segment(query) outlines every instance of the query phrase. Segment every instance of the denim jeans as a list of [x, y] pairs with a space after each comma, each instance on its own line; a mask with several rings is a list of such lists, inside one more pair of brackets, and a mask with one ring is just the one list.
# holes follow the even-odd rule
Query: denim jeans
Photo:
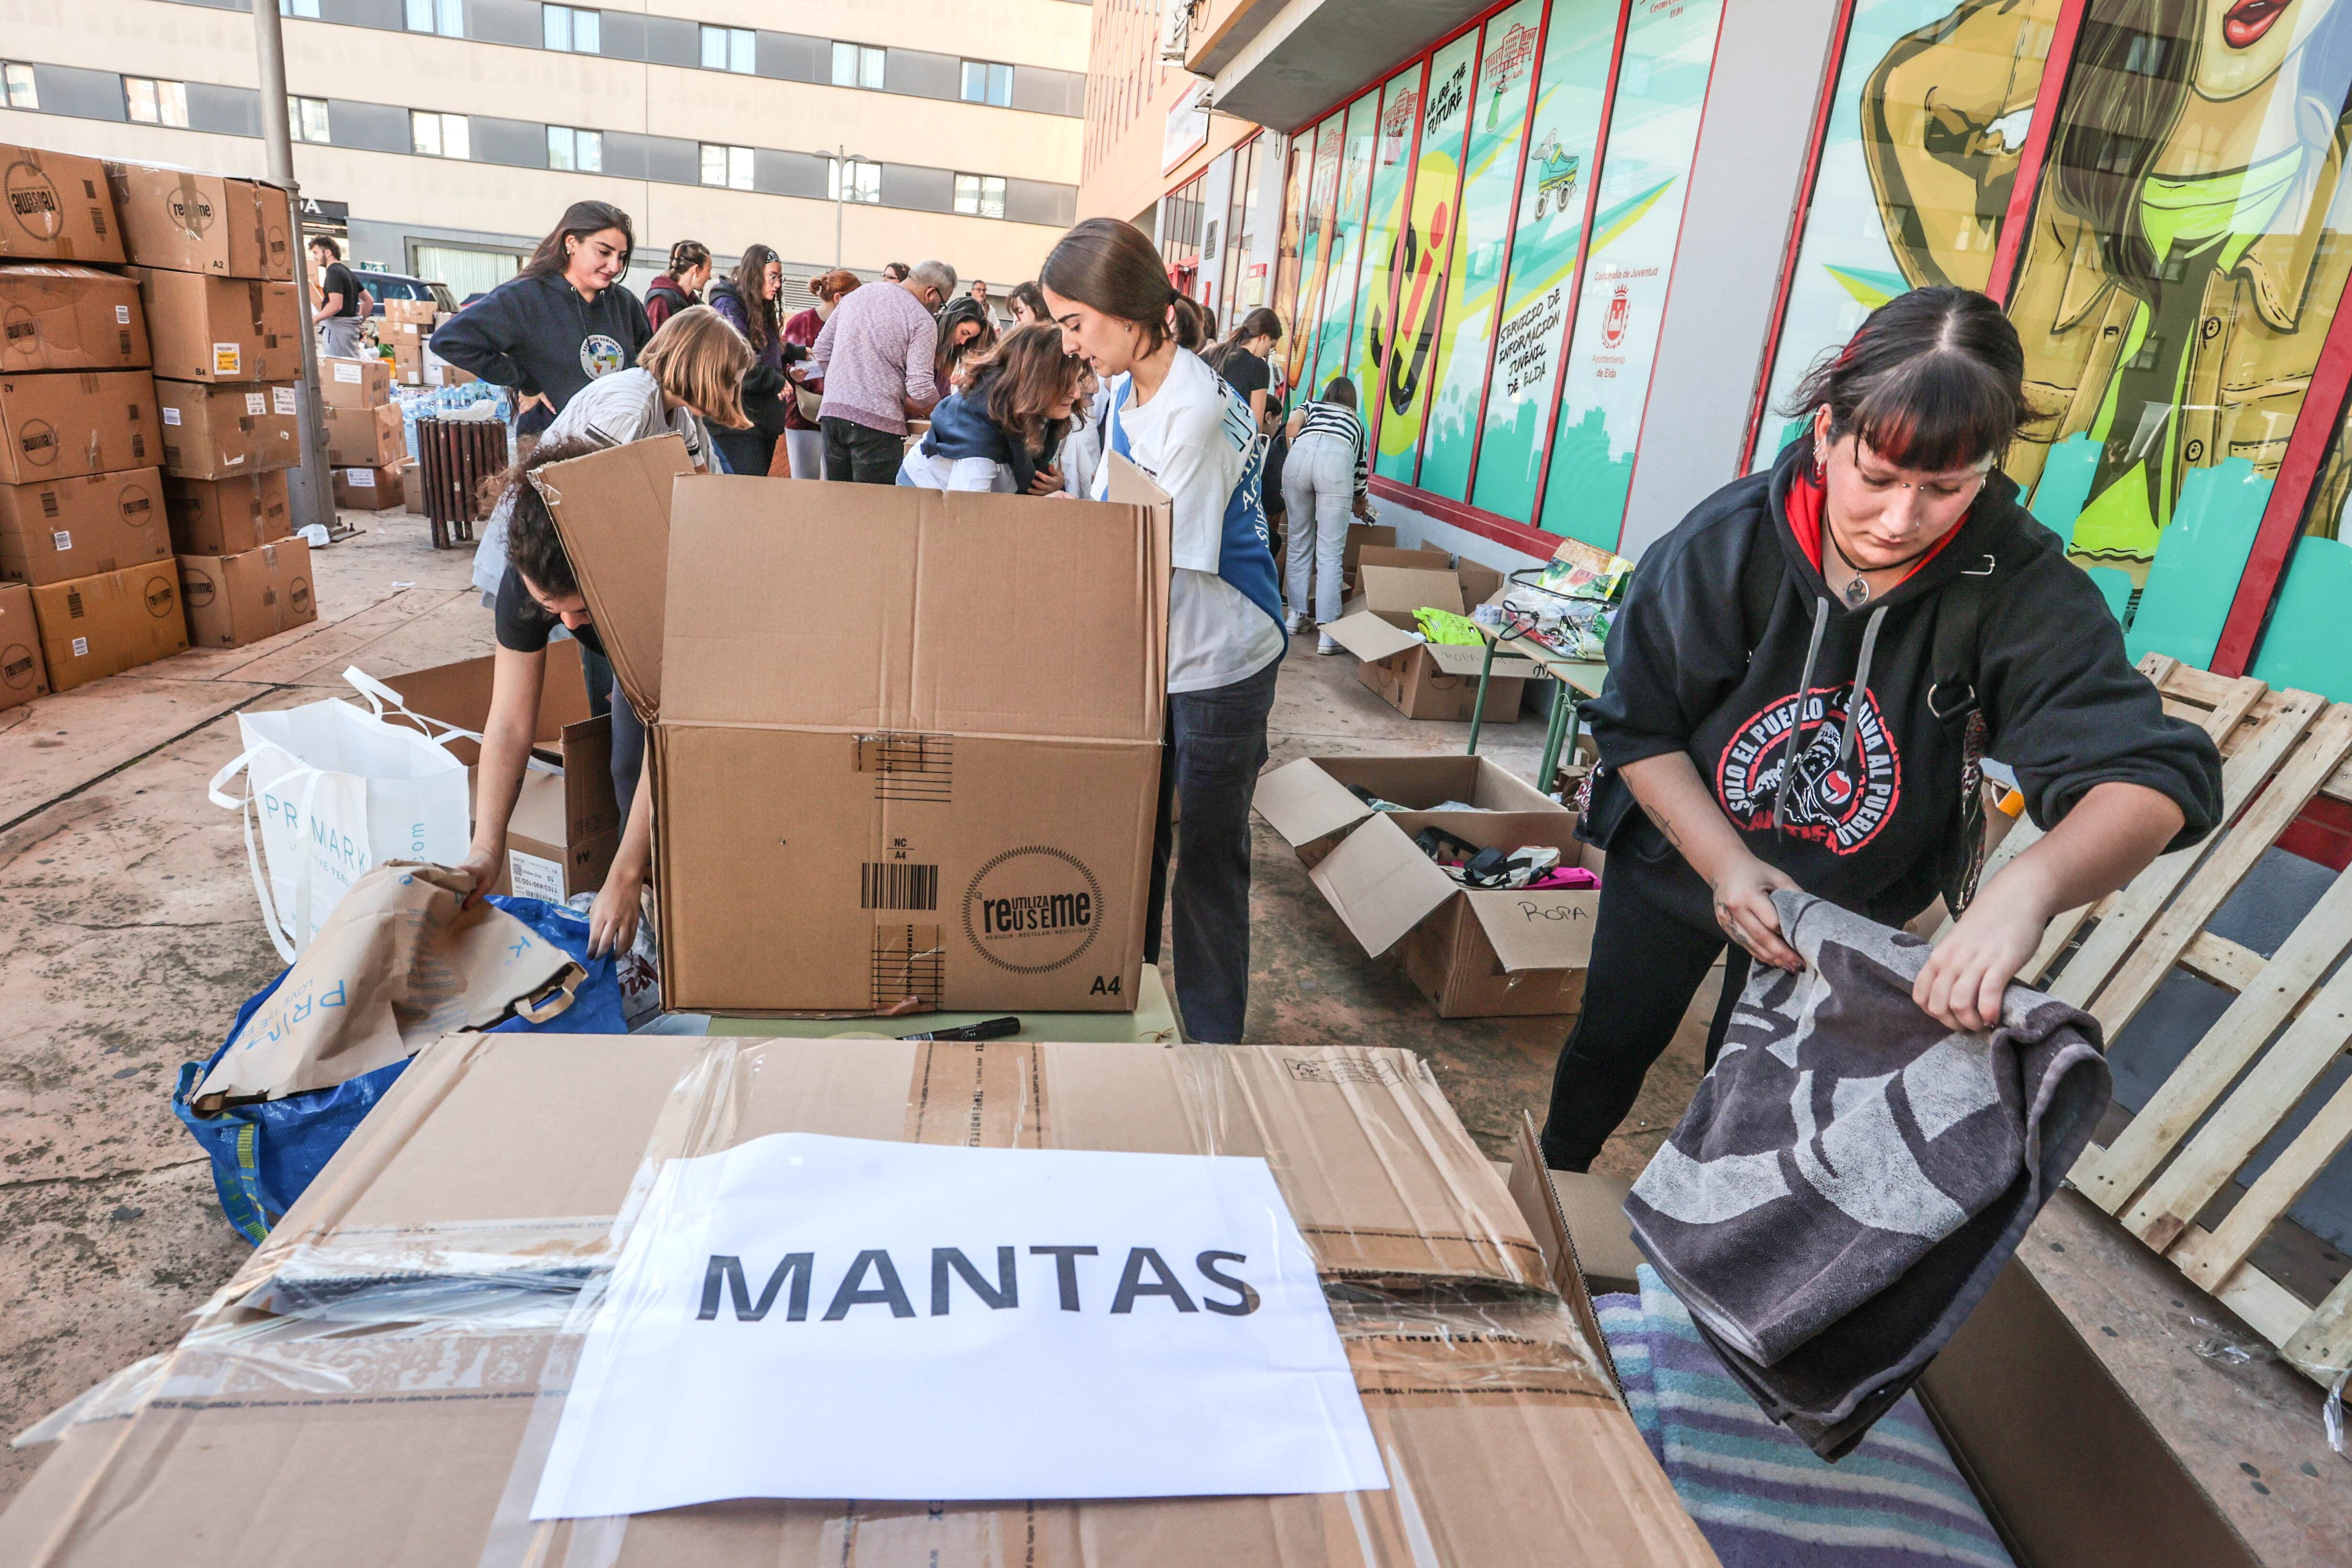
[[[1220, 688], [1168, 695], [1166, 728], [1145, 936], [1144, 961], [1156, 964], [1160, 948], [1163, 904], [1169, 900], [1171, 854], [1174, 859], [1172, 909], [1176, 1002], [1185, 1036], [1197, 1043], [1238, 1043], [1243, 1040], [1250, 973], [1251, 800], [1259, 771], [1267, 759], [1267, 721], [1282, 662], [1278, 657], [1256, 674]], [[1181, 791], [1181, 821], [1171, 824], [1172, 805]]]
[[1350, 444], [1328, 431], [1304, 434], [1289, 451], [1284, 476], [1287, 516], [1287, 600], [1291, 615], [1308, 614], [1312, 582], [1312, 619], [1320, 625], [1339, 620], [1342, 600], [1341, 578], [1347, 531], [1353, 497], [1353, 451]]
[[837, 416], [823, 417], [824, 476], [830, 479], [884, 485], [894, 485], [905, 454], [903, 437], [868, 427]]

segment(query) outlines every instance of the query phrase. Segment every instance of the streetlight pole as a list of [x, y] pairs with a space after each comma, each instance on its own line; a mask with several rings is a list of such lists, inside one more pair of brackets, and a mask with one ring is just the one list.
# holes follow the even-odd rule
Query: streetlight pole
[[837, 144], [834, 168], [835, 199], [836, 210], [836, 240], [835, 267], [838, 270], [843, 265], [843, 214], [850, 186], [852, 162], [866, 162], [861, 155], [849, 155], [845, 145]]
[[336, 518], [319, 391], [320, 374], [312, 312], [309, 252], [300, 234], [301, 198], [294, 174], [280, 16], [277, 0], [256, 0], [253, 6], [258, 62], [262, 128], [271, 181], [289, 191], [290, 241], [296, 247], [298, 316], [301, 340], [302, 379], [299, 398], [304, 486], [309, 499], [308, 519], [324, 524], [331, 535]]

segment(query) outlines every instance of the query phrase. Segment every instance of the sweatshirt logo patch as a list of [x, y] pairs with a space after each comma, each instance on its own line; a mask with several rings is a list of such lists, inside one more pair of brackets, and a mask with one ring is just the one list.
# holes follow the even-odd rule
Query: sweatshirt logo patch
[[581, 344], [581, 363], [583, 372], [592, 378], [598, 378], [619, 371], [625, 367], [625, 351], [616, 340], [605, 334], [596, 333], [585, 338]]
[[[1879, 831], [1900, 801], [1900, 759], [1874, 695], [1865, 688], [1856, 716], [1853, 753], [1842, 766], [1837, 758], [1853, 689], [1849, 684], [1811, 688], [1803, 697], [1802, 740], [1784, 821], [1790, 833], [1822, 843], [1832, 854], [1853, 854], [1863, 849]], [[1799, 700], [1791, 695], [1762, 709], [1739, 727], [1726, 747], [1717, 766], [1716, 790], [1723, 808], [1738, 825], [1749, 831], [1769, 831], [1797, 722]]]

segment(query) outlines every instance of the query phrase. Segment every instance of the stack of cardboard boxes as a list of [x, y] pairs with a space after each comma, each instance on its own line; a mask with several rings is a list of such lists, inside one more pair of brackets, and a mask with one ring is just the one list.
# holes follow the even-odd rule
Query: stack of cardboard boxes
[[450, 318], [431, 300], [388, 299], [382, 302], [382, 314], [376, 320], [377, 343], [391, 351], [393, 380], [402, 387], [457, 386], [478, 379], [433, 354], [429, 345], [434, 329]]
[[404, 506], [406, 455], [403, 414], [391, 394], [393, 366], [381, 357], [359, 360], [330, 358], [320, 361], [320, 389], [328, 433], [335, 504], [341, 508], [381, 511]]

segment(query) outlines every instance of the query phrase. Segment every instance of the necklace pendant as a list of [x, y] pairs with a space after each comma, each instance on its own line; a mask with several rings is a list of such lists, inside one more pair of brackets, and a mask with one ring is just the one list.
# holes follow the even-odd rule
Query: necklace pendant
[[1870, 595], [1870, 590], [1865, 580], [1857, 574], [1843, 589], [1843, 598], [1849, 607], [1858, 608], [1865, 602]]

